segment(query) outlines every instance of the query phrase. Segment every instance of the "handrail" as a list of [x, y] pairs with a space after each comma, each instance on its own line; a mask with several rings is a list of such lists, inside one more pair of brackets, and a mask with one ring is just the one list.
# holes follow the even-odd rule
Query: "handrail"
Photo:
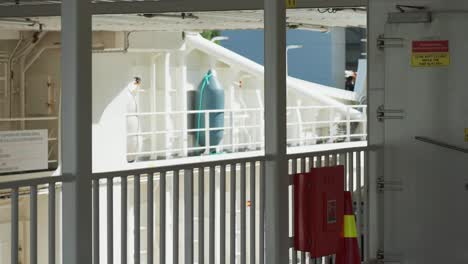
[[[226, 113], [234, 112], [232, 113], [241, 112], [247, 112], [264, 111], [264, 108], [242, 108], [240, 109], [223, 109], [201, 110], [174, 111], [170, 112], [153, 112], [133, 113], [129, 113], [125, 114], [126, 117], [145, 116], [171, 115], [193, 114], [204, 113]], [[327, 105], [323, 106], [295, 106], [287, 107], [287, 111], [294, 110], [312, 110], [316, 109], [320, 110], [325, 109], [365, 109], [369, 107], [366, 105], [354, 105], [332, 106]]]
[[418, 136], [416, 136], [415, 139], [422, 142], [438, 146], [444, 148], [468, 154], [468, 149], [459, 147], [454, 145], [450, 144], [440, 141], [426, 137]]
[[0, 122], [15, 122], [32, 121], [51, 121], [58, 120], [58, 117], [27, 117], [23, 118], [0, 118]]
[[243, 163], [255, 161], [265, 161], [265, 155], [254, 155], [256, 156], [242, 157], [235, 157], [220, 160], [208, 161], [200, 161], [200, 159], [196, 159], [192, 162], [182, 164], [172, 165], [166, 165], [150, 168], [133, 169], [129, 170], [117, 171], [110, 172], [94, 173], [93, 176], [94, 179], [100, 179], [112, 177], [124, 177], [138, 175], [144, 175], [156, 173], [161, 172], [174, 171], [178, 171], [196, 168], [205, 167], [212, 167], [232, 164], [233, 163]]
[[351, 152], [370, 151], [374, 151], [378, 149], [378, 146], [374, 145], [368, 145], [370, 146], [359, 147], [349, 148], [335, 149], [323, 151], [313, 152], [304, 152], [300, 153], [288, 154], [287, 157], [289, 159], [294, 159], [311, 156], [324, 156], [328, 155], [344, 153]]
[[[298, 115], [297, 120], [290, 120], [287, 124], [288, 129], [298, 128], [292, 133], [299, 133], [301, 138], [288, 138], [288, 143], [307, 145], [311, 145], [305, 141], [316, 140], [325, 140], [332, 141], [336, 139], [343, 139], [349, 142], [356, 138], [364, 138], [368, 136], [365, 132], [358, 133], [352, 132], [352, 123], [359, 123], [365, 126], [361, 129], [364, 131], [367, 124], [367, 118], [355, 118], [351, 116], [350, 109], [363, 109], [362, 116], [366, 116], [367, 105], [345, 105], [335, 106], [326, 105], [324, 106], [294, 106], [286, 108], [293, 115]], [[253, 132], [252, 135], [258, 136], [257, 132], [250, 129], [258, 129], [260, 133], [264, 126], [262, 120], [264, 117], [263, 108], [245, 108], [243, 109], [226, 109], [204, 110], [161, 112], [129, 113], [125, 114], [125, 118], [155, 117], [187, 115], [201, 113], [205, 114], [205, 123], [210, 123], [210, 114], [221, 113], [227, 114], [224, 118], [229, 124], [223, 127], [210, 127], [206, 125], [202, 128], [184, 129], [156, 130], [153, 128], [149, 131], [134, 131], [130, 133], [127, 132], [127, 137], [152, 137], [160, 135], [166, 135], [182, 134], [196, 132], [204, 132], [206, 138], [209, 138], [210, 132], [219, 131], [227, 131], [230, 141], [223, 145], [217, 145], [218, 148], [229, 148], [233, 152], [238, 152], [235, 148], [252, 145], [258, 146], [259, 144], [255, 142], [246, 142], [242, 144], [235, 142], [241, 136], [247, 137], [248, 141], [257, 141], [262, 139], [253, 139], [244, 133], [248, 130]], [[207, 144], [203, 147], [190, 147], [186, 145], [169, 149], [154, 151], [136, 151], [126, 152], [127, 156], [151, 155], [172, 152], [202, 151], [209, 152], [211, 148], [209, 139]], [[320, 117], [320, 119], [304, 120], [300, 111], [318, 110], [329, 111], [328, 117]], [[233, 125], [238, 118], [237, 114], [242, 114], [249, 115], [249, 113], [260, 120], [254, 125], [248, 125], [243, 123], [238, 125]], [[328, 127], [329, 134], [316, 136], [303, 136], [307, 133], [322, 133], [317, 130], [325, 126]], [[334, 115], [336, 109], [347, 109], [345, 116], [337, 119]], [[239, 134], [235, 134], [236, 130]], [[157, 140], [153, 138], [150, 140]]]
[[0, 190], [18, 188], [31, 186], [35, 186], [48, 184], [52, 184], [69, 181], [73, 179], [71, 176], [67, 176], [63, 175], [64, 176], [55, 176], [36, 178], [20, 180], [3, 182], [0, 182]]
[[[170, 171], [177, 171], [202, 167], [211, 167], [215, 166], [228, 165], [234, 163], [242, 163], [254, 161], [263, 161], [268, 159], [268, 156], [264, 155], [253, 155], [255, 156], [243, 157], [227, 157], [226, 159], [211, 161], [200, 161], [200, 159], [194, 159], [194, 161], [182, 164], [172, 165], [166, 165], [150, 168], [143, 168], [118, 171], [95, 173], [93, 174], [93, 178], [98, 179], [113, 177], [125, 177], [133, 175], [142, 175]], [[322, 156], [350, 152], [373, 151], [379, 148], [376, 146], [372, 145], [370, 146], [349, 148], [326, 150], [327, 151], [308, 152], [296, 153], [287, 155], [288, 159], [302, 158], [308, 156]]]
[[201, 110], [191, 110], [183, 111], [161, 112], [154, 112], [132, 113], [128, 113], [124, 115], [127, 117], [132, 116], [150, 116], [169, 115], [176, 115], [189, 114], [210, 113], [219, 113], [234, 112], [232, 113], [239, 112], [249, 112], [262, 111], [265, 109], [261, 108], [244, 108], [242, 109], [223, 109]]

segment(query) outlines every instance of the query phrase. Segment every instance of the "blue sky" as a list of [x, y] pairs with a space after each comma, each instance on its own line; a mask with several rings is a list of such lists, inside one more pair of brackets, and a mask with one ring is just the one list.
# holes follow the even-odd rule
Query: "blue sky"
[[[289, 50], [289, 74], [294, 77], [313, 82], [331, 86], [335, 86], [335, 80], [333, 77], [331, 34], [313, 31], [303, 30], [289, 30], [287, 34], [287, 45], [294, 44], [304, 45], [303, 49]], [[222, 36], [228, 36], [230, 39], [221, 43], [225, 47], [238, 53], [254, 61], [263, 65], [264, 61], [264, 34], [263, 30], [231, 30], [222, 32]]]

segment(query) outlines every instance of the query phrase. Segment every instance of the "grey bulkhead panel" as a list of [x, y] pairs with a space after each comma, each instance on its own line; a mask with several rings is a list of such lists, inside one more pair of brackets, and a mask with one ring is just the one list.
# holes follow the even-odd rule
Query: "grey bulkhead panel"
[[[403, 182], [401, 190], [387, 190], [384, 194], [384, 256], [388, 263], [429, 264], [439, 264], [443, 263], [460, 264], [468, 264], [468, 191], [466, 187], [468, 180], [468, 154], [415, 140], [416, 136], [426, 137], [466, 149], [468, 145], [464, 138], [465, 128], [468, 128], [468, 47], [468, 14], [434, 13], [432, 23], [406, 24], [387, 24], [384, 38], [401, 39], [401, 46], [385, 47], [386, 72], [385, 83], [385, 108], [404, 110], [403, 119], [393, 119], [385, 120], [384, 179], [389, 182]], [[411, 67], [412, 45], [413, 40], [449, 40], [449, 49], [451, 60], [449, 67]]]

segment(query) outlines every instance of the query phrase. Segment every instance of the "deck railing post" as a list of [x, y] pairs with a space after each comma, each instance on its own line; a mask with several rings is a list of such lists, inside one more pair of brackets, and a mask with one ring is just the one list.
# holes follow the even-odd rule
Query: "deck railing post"
[[91, 182], [92, 166], [92, 83], [91, 78], [92, 74], [91, 41], [92, 43], [91, 0], [67, 0], [62, 2], [62, 43], [62, 108], [62, 174], [72, 177], [70, 181], [63, 183], [63, 263], [75, 264], [84, 263], [92, 263], [92, 210], [92, 186]]
[[230, 115], [230, 119], [229, 117], [230, 123], [230, 132], [231, 146], [231, 150], [233, 154], [236, 150], [235, 147], [235, 130], [234, 126], [235, 126], [234, 114], [234, 110], [232, 109], [231, 108]]
[[266, 249], [265, 256], [267, 264], [279, 264], [288, 263], [289, 259], [288, 204], [288, 167], [286, 151], [287, 126], [286, 109], [287, 104], [286, 81], [286, 13], [284, 0], [265, 0], [264, 4], [265, 38], [265, 152], [266, 156], [265, 173], [266, 178], [265, 209], [265, 239]]
[[350, 114], [351, 109], [348, 105], [346, 108], [346, 141], [349, 142], [351, 141], [351, 112]]
[[209, 155], [210, 153], [210, 128], [210, 113], [211, 112], [207, 111], [204, 113], [205, 117], [204, 119], [205, 123], [205, 151], [206, 153], [204, 154]]

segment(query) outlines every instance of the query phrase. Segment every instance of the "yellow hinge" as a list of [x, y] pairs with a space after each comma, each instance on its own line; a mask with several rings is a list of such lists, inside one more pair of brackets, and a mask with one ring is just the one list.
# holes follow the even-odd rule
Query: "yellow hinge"
[[286, 7], [289, 8], [296, 8], [297, 4], [297, 0], [286, 0]]

